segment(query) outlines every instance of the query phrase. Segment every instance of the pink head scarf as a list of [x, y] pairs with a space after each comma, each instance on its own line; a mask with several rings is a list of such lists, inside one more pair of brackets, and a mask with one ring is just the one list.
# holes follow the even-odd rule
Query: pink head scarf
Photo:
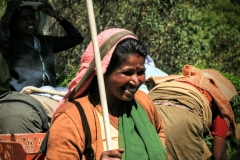
[[[96, 69], [94, 61], [94, 50], [92, 41], [91, 41], [84, 53], [82, 57], [80, 62], [81, 66], [76, 76], [70, 83], [68, 87], [69, 91], [68, 92], [62, 99], [59, 103], [57, 109], [56, 107], [56, 111], [67, 101], [70, 99], [73, 99], [82, 95], [86, 90], [89, 86], [93, 78], [96, 73]], [[108, 66], [110, 62], [111, 57], [114, 51], [117, 44], [124, 39], [129, 38], [137, 39], [135, 35], [131, 32], [127, 30], [119, 28], [111, 28], [113, 29], [108, 29], [100, 33], [97, 38], [98, 38], [98, 42], [100, 50], [100, 54], [103, 55], [101, 63], [102, 67], [103, 74], [105, 73]], [[114, 41], [115, 39], [116, 43], [113, 43]], [[101, 47], [104, 46], [103, 48]]]

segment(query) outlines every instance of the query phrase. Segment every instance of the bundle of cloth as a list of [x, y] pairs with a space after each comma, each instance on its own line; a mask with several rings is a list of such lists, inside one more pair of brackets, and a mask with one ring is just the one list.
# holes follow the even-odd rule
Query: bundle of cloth
[[[217, 136], [225, 139], [228, 137], [240, 139], [240, 133], [235, 121], [234, 114], [231, 107], [230, 100], [238, 94], [232, 83], [217, 71], [216, 70], [208, 69], [200, 70], [191, 65], [187, 64], [182, 69], [182, 75], [157, 76], [148, 78], [145, 83], [149, 90], [148, 94], [153, 101], [162, 117], [163, 121], [166, 138], [167, 159], [185, 159], [183, 160], [192, 159], [206, 159], [212, 156], [216, 157], [215, 153], [210, 151], [204, 140], [204, 136], [209, 133], [211, 137]], [[219, 156], [225, 156], [223, 154]]]
[[58, 104], [58, 103], [67, 92], [67, 87], [58, 87], [44, 86], [39, 88], [31, 86], [28, 86], [23, 88], [22, 92], [11, 91], [7, 91], [1, 94], [0, 95], [0, 134], [4, 134], [27, 133], [40, 133], [45, 132], [49, 129], [52, 117], [55, 110]]
[[48, 120], [50, 125], [51, 120], [54, 112], [57, 107], [57, 106], [60, 101], [65, 95], [68, 91], [68, 88], [66, 87], [59, 87], [43, 86], [38, 88], [33, 86], [27, 86], [22, 89], [21, 93], [27, 94], [36, 99], [41, 103], [47, 114]]

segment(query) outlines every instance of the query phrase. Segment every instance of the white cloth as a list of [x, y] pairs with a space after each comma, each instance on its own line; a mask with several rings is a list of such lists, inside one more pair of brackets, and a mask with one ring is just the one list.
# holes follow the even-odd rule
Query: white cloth
[[[145, 79], [147, 79], [152, 76], [167, 76], [168, 74], [157, 68], [151, 65], [145, 63], [146, 72], [144, 73], [146, 74]], [[143, 91], [147, 94], [148, 94], [149, 90], [148, 90], [146, 85], [144, 84], [142, 84], [139, 89]]]
[[38, 88], [31, 86], [27, 86], [22, 89], [21, 93], [30, 94], [38, 95], [47, 97], [48, 98], [53, 99], [59, 101], [63, 98], [64, 95], [68, 92], [68, 88], [66, 87], [57, 87], [45, 86]]

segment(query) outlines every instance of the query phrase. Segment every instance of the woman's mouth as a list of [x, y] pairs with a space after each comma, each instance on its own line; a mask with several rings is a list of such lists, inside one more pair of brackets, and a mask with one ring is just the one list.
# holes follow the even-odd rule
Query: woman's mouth
[[33, 29], [34, 27], [35, 26], [31, 25], [27, 27], [29, 29]]
[[124, 88], [126, 89], [126, 90], [132, 93], [135, 93], [137, 90], [137, 88], [128, 86]]

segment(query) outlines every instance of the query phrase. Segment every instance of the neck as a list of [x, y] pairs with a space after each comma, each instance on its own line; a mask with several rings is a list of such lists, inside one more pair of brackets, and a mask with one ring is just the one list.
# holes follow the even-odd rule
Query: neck
[[108, 105], [108, 110], [109, 114], [110, 114], [115, 117], [118, 117], [120, 112], [121, 103], [117, 103], [113, 105]]
[[30, 44], [33, 44], [33, 40], [34, 36], [33, 34], [31, 35], [25, 35], [24, 33], [24, 35], [20, 33], [18, 34], [18, 38]]
[[[108, 108], [108, 110], [109, 114], [115, 117], [118, 117], [119, 115], [119, 110], [120, 112], [119, 106], [120, 108], [122, 103], [120, 100], [116, 102], [110, 101], [107, 102]], [[96, 92], [89, 92], [89, 97], [90, 101], [95, 105], [93, 106], [101, 107], [102, 110], [101, 102], [100, 101], [100, 97], [98, 93], [96, 96]]]

